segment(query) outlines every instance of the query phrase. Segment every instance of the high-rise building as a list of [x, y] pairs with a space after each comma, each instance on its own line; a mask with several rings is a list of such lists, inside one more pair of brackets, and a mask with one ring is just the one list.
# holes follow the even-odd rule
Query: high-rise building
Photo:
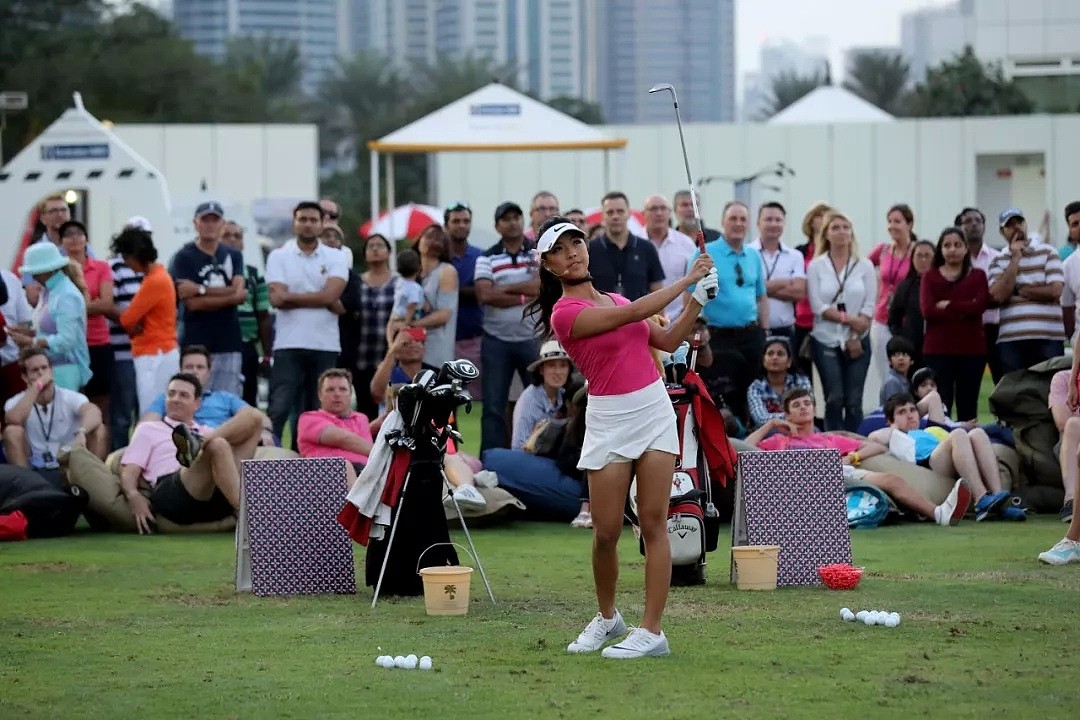
[[228, 40], [239, 37], [273, 37], [296, 42], [303, 63], [305, 83], [317, 81], [334, 66], [337, 57], [350, 53], [349, 0], [172, 0], [173, 18], [182, 36], [192, 41], [197, 52], [216, 59], [224, 58]]
[[579, 97], [581, 93], [582, 35], [581, 9], [589, 0], [351, 0], [353, 8], [354, 47], [374, 49], [402, 67], [416, 60], [434, 65], [441, 57], [458, 59], [467, 55], [491, 59], [498, 65], [513, 69], [513, 80], [519, 86], [544, 98], [562, 95]]
[[912, 66], [912, 76], [915, 81], [923, 81], [927, 69], [962, 51], [967, 44], [971, 46], [982, 61], [1000, 62], [1006, 77], [1013, 79], [1039, 110], [1052, 112], [1075, 111], [1080, 107], [1080, 63], [1076, 51], [1076, 39], [1080, 34], [1080, 3], [1067, 0], [999, 0], [992, 2], [961, 0], [955, 4], [908, 14], [902, 20], [901, 45]]
[[781, 74], [788, 73], [803, 77], [818, 76], [824, 78], [831, 76], [828, 58], [828, 37], [811, 37], [801, 43], [784, 40], [769, 40], [763, 43], [759, 51], [759, 71], [744, 74], [742, 116], [743, 121], [755, 121], [764, 119], [772, 102], [772, 83]]
[[586, 98], [600, 102], [608, 123], [635, 123], [670, 122], [672, 115], [671, 104], [646, 93], [655, 83], [668, 82], [678, 90], [682, 119], [689, 121], [733, 121], [735, 114], [735, 53], [734, 0], [596, 0], [586, 3], [585, 28], [584, 94]]

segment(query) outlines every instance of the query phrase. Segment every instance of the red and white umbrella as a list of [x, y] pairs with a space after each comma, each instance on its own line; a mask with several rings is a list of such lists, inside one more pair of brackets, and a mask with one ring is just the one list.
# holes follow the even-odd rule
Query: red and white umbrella
[[[646, 237], [645, 217], [643, 211], [631, 210], [627, 225], [630, 233], [641, 237]], [[603, 212], [602, 208], [595, 208], [584, 211], [586, 216], [585, 221], [587, 226], [601, 224], [603, 220]]]
[[415, 238], [427, 227], [432, 224], [443, 224], [443, 212], [438, 208], [427, 205], [410, 203], [389, 211], [383, 212], [376, 221], [369, 220], [359, 228], [359, 235], [365, 238], [373, 234], [380, 234], [392, 240], [403, 238]]

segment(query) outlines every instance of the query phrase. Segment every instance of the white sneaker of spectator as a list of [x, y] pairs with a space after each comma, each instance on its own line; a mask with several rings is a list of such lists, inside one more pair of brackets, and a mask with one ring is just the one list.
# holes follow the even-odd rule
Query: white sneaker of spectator
[[454, 488], [452, 498], [448, 494], [444, 500], [445, 507], [453, 507], [455, 499], [459, 507], [473, 509], [482, 509], [486, 508], [487, 504], [485, 499], [475, 487], [471, 485], [462, 485]]

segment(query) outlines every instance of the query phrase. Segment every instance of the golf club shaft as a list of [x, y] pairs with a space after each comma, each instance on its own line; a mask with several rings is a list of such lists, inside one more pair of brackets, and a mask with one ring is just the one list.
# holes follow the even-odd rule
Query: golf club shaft
[[[681, 123], [681, 117], [676, 92], [672, 86], [671, 90], [681, 148], [689, 187], [693, 212], [697, 229], [696, 237], [698, 248], [701, 254], [706, 254], [706, 250], [703, 226], [698, 203], [696, 187], [691, 173], [683, 129]], [[716, 289], [711, 289], [706, 293], [710, 300], [716, 297]]]

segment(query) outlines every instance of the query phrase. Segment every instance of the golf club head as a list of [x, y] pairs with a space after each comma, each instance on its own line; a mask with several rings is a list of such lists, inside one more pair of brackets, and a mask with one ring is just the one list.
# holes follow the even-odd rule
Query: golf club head
[[670, 92], [675, 96], [675, 89], [673, 85], [669, 83], [661, 83], [654, 85], [650, 90], [649, 88], [648, 93], [652, 94], [657, 92], [666, 91]]

